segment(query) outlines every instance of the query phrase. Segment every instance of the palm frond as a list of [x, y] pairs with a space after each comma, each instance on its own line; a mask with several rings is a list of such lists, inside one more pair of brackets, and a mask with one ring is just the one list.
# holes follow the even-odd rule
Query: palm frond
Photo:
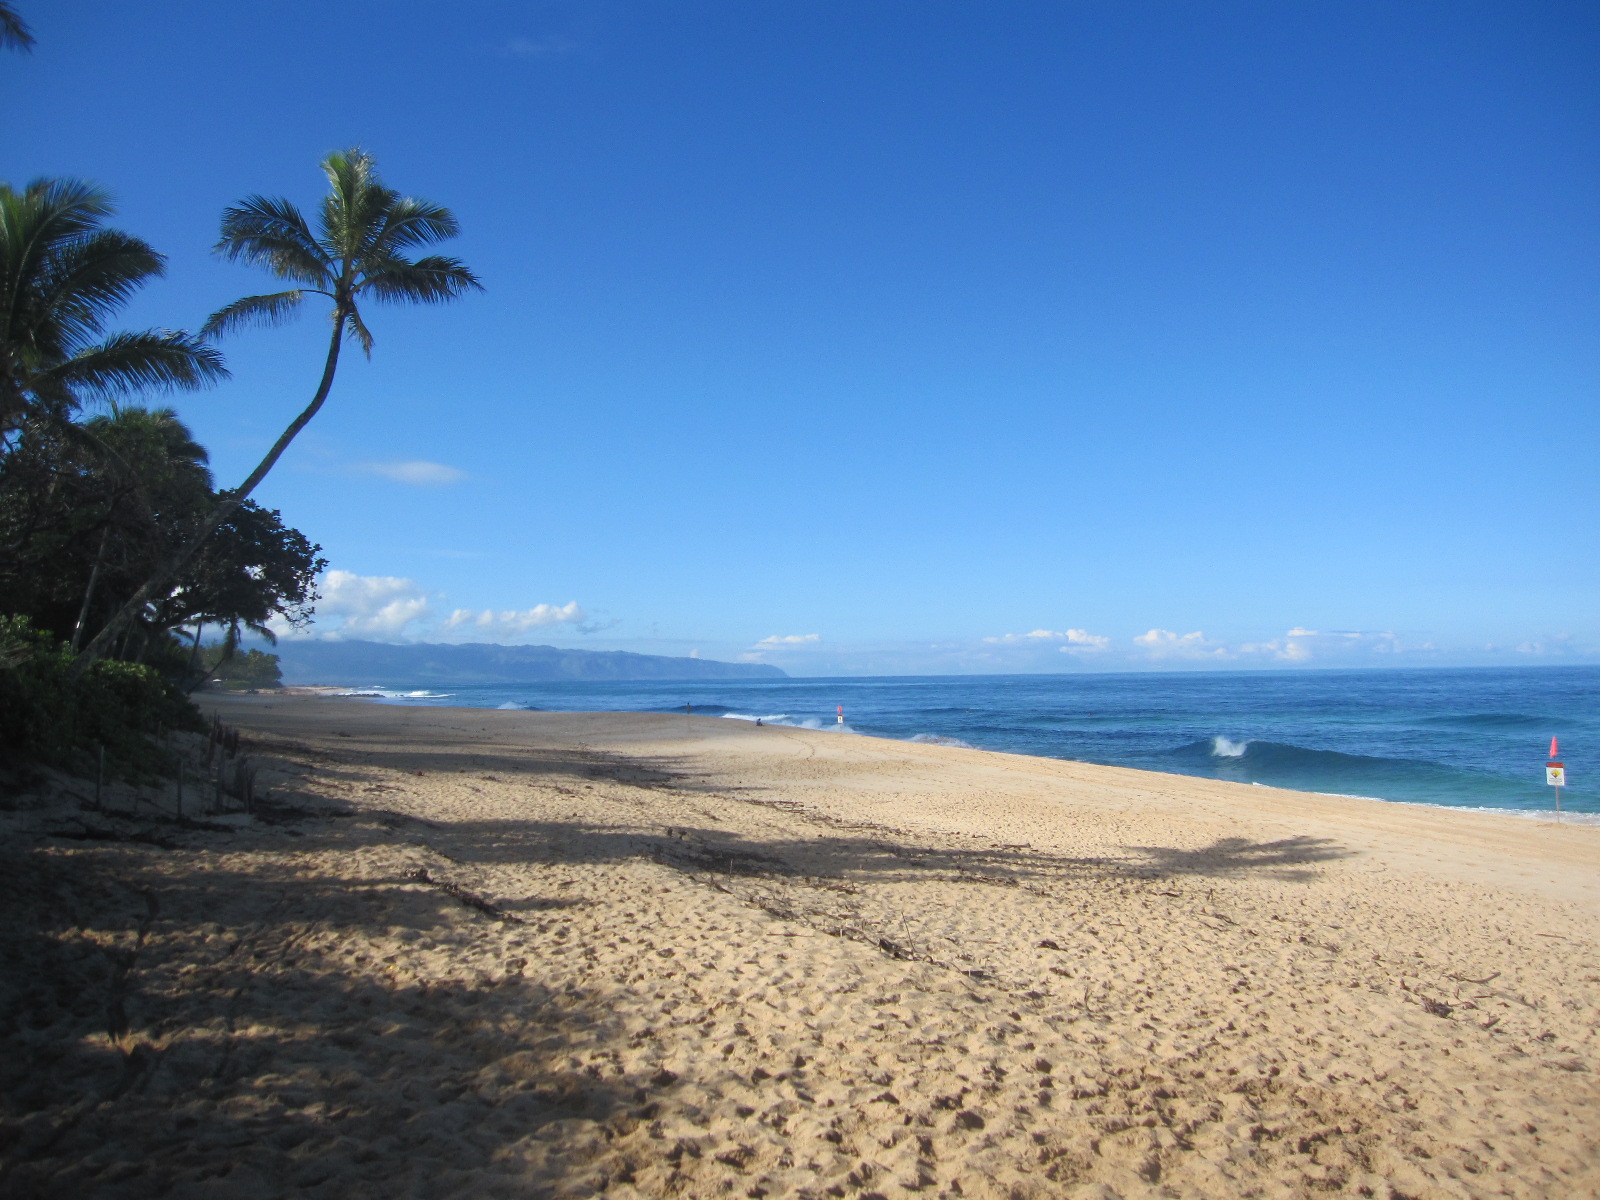
[[387, 302], [443, 303], [474, 290], [484, 290], [481, 282], [459, 259], [443, 256], [426, 256], [413, 262], [395, 258], [370, 266], [361, 287], [377, 299]]
[[201, 338], [211, 340], [244, 327], [270, 327], [283, 324], [296, 315], [305, 295], [303, 288], [276, 293], [244, 297], [224, 307], [211, 315], [198, 333]]
[[229, 374], [219, 351], [182, 331], [152, 330], [114, 334], [98, 345], [80, 350], [77, 354], [38, 373], [30, 387], [39, 394], [70, 392], [75, 400], [108, 398], [148, 390], [194, 389], [225, 379]]
[[13, 337], [37, 340], [48, 333], [64, 351], [99, 335], [108, 316], [125, 304], [148, 280], [164, 276], [166, 259], [145, 241], [117, 230], [101, 230], [57, 245], [53, 254], [34, 272], [31, 286], [11, 315], [10, 332]]
[[374, 340], [361, 317], [359, 311], [353, 310], [349, 313], [347, 320], [348, 336], [352, 337], [361, 347], [366, 358], [370, 360]]
[[87, 182], [69, 179], [39, 179], [19, 191], [0, 184], [0, 337], [17, 338], [17, 314], [29, 309], [38, 298], [40, 277], [52, 271], [52, 263], [75, 241], [93, 235], [113, 208], [109, 193]]
[[414, 247], [436, 243], [459, 235], [459, 223], [449, 209], [427, 201], [410, 197], [398, 197], [383, 215], [383, 221], [369, 242], [368, 252], [389, 256]]
[[224, 210], [220, 237], [214, 249], [225, 258], [264, 267], [280, 277], [315, 286], [328, 284], [336, 273], [327, 253], [317, 241], [299, 210], [288, 200], [256, 195]]
[[42, 178], [31, 181], [19, 192], [6, 185], [0, 185], [0, 222], [9, 243], [17, 236], [12, 230], [23, 230], [21, 241], [34, 240], [47, 243], [84, 234], [97, 228], [104, 219], [114, 213], [115, 207], [109, 191], [83, 180], [68, 178]]
[[265, 624], [247, 619], [244, 623], [247, 628], [269, 644], [276, 646], [278, 642], [278, 636], [272, 629]]
[[322, 205], [322, 225], [326, 247], [338, 257], [347, 260], [359, 259], [368, 248], [374, 230], [381, 226], [383, 215], [400, 197], [382, 184], [371, 155], [359, 148], [330, 153], [323, 161], [322, 166], [331, 190]]
[[35, 44], [35, 40], [28, 26], [19, 16], [12, 5], [0, 0], [0, 47], [11, 48], [30, 53]]

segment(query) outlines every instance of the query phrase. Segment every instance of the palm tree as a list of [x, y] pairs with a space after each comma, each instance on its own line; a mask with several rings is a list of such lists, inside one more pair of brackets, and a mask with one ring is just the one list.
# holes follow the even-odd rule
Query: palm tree
[[168, 568], [138, 591], [79, 656], [80, 669], [104, 653], [122, 627], [143, 609], [198, 550], [201, 542], [249, 496], [328, 398], [345, 338], [353, 338], [369, 358], [373, 341], [362, 314], [360, 302], [437, 304], [482, 288], [476, 276], [458, 259], [441, 255], [407, 256], [413, 251], [457, 236], [459, 225], [448, 209], [424, 200], [406, 197], [382, 184], [371, 155], [355, 148], [330, 154], [320, 164], [331, 188], [318, 213], [316, 232], [295, 205], [285, 199], [254, 196], [224, 211], [217, 253], [230, 260], [262, 267], [296, 286], [284, 291], [242, 298], [213, 314], [202, 329], [202, 336], [217, 336], [251, 325], [278, 325], [298, 313], [308, 296], [319, 295], [331, 300], [331, 335], [322, 375], [311, 402], [289, 425], [243, 484], [227, 493]]
[[0, 0], [0, 47], [14, 48], [24, 52], [30, 52], [36, 41], [29, 28], [10, 3]]
[[214, 313], [201, 330], [202, 337], [220, 335], [251, 324], [277, 325], [295, 314], [309, 294], [331, 299], [332, 332], [322, 377], [312, 401], [290, 425], [233, 496], [241, 500], [262, 480], [298, 433], [318, 412], [330, 391], [344, 338], [353, 337], [369, 359], [373, 343], [357, 302], [363, 298], [392, 303], [442, 303], [482, 287], [477, 279], [458, 259], [435, 254], [408, 260], [405, 252], [457, 236], [457, 219], [444, 207], [419, 199], [403, 197], [380, 182], [372, 157], [358, 148], [329, 154], [321, 164], [331, 189], [323, 203], [315, 236], [299, 210], [287, 200], [253, 196], [224, 212], [217, 252], [228, 259], [262, 267], [299, 286], [289, 290], [243, 298]]
[[0, 183], [0, 448], [28, 420], [62, 422], [85, 403], [153, 389], [195, 388], [228, 376], [218, 351], [186, 333], [167, 329], [106, 334], [105, 323], [142, 285], [165, 274], [165, 260], [148, 243], [102, 224], [115, 211], [107, 192], [82, 181], [40, 179], [20, 191]]

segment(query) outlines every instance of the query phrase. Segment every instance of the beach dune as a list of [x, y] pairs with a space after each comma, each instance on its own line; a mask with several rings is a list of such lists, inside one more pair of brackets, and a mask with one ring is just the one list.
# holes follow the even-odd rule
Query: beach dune
[[118, 1006], [35, 997], [38, 1021], [14, 1041], [3, 1159], [12, 1195], [178, 1196], [1201, 1197], [1590, 1197], [1600, 1193], [1600, 828], [1334, 797], [1013, 755], [671, 714], [553, 714], [394, 706], [325, 698], [253, 696], [207, 701], [243, 734], [265, 798], [255, 819], [228, 829], [165, 829], [155, 841], [10, 838], [7, 903], [45, 932], [10, 958], [112, 993]]

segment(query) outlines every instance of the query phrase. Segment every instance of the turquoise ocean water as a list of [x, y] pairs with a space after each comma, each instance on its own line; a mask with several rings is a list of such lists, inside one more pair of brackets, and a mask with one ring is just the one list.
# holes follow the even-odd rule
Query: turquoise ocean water
[[351, 690], [389, 703], [562, 711], [693, 711], [699, 714], [927, 742], [936, 742], [1386, 800], [1547, 816], [1553, 805], [1543, 770], [1551, 737], [1556, 735], [1571, 784], [1562, 794], [1563, 808], [1581, 822], [1600, 823], [1600, 667], [1492, 668], [1488, 669], [921, 677], [726, 681], [563, 683], [423, 689], [403, 680], [350, 680]]

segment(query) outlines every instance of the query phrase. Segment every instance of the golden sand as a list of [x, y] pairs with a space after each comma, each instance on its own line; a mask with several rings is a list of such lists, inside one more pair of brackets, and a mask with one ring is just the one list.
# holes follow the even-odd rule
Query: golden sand
[[680, 1197], [1595, 1197], [1600, 1184], [1600, 829], [1340, 798], [1026, 757], [686, 716], [511, 713], [263, 695], [210, 702], [243, 732], [267, 799], [256, 819], [201, 828], [48, 809], [5, 814], [6, 1002], [25, 1017], [5, 1030], [0, 1191], [19, 1196]]

